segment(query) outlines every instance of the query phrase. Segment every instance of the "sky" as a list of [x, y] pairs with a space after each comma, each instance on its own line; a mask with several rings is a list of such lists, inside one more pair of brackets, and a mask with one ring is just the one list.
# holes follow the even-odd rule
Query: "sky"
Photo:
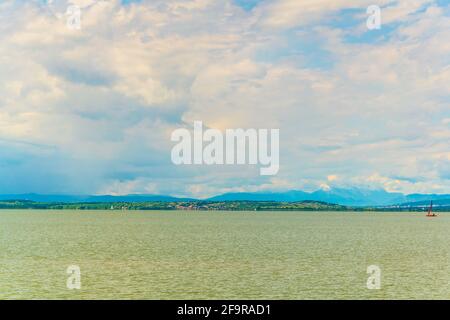
[[[357, 187], [407, 193], [450, 193], [450, 1], [414, 0], [270, 0], [178, 0], [128, 1], [72, 0], [81, 10], [81, 29], [75, 30], [67, 27], [64, 13], [68, 5], [66, 0], [2, 0], [0, 6], [0, 194], [27, 193], [124, 194], [139, 193], [202, 197], [228, 192], [281, 191], [295, 189], [309, 191], [339, 187]], [[228, 128], [280, 128], [280, 170], [276, 176], [260, 176], [258, 166], [175, 166], [171, 161], [171, 132], [178, 128], [192, 128], [194, 121], [203, 121], [204, 127], [224, 130]], [[366, 8], [375, 3], [381, 7], [381, 29], [368, 30]]]

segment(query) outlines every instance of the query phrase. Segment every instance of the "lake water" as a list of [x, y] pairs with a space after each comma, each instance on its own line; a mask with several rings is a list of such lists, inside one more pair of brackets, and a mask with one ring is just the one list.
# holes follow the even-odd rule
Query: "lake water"
[[[343, 299], [450, 299], [450, 214], [442, 213], [436, 218], [426, 218], [423, 213], [269, 212], [221, 212], [127, 211], [62, 211], [2, 210], [0, 214], [0, 299], [87, 299]], [[81, 271], [81, 290], [69, 290], [66, 286], [68, 265], [78, 265]], [[381, 270], [381, 290], [369, 290], [366, 286], [368, 265], [377, 265]]]

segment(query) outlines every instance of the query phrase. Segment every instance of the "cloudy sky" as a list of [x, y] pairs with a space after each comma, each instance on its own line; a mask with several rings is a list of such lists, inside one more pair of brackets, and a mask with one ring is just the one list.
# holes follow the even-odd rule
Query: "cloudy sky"
[[[64, 14], [68, 4], [66, 0], [1, 0], [0, 6], [0, 193], [52, 193], [107, 194], [152, 193], [203, 197], [224, 192], [301, 189], [309, 191], [329, 187], [368, 187], [408, 193], [450, 193], [450, 1], [446, 0], [219, 0], [153, 0], [129, 1], [71, 0], [81, 8], [81, 30], [68, 29]], [[280, 128], [280, 170], [277, 176], [259, 176], [259, 166], [174, 166], [170, 160], [171, 132], [180, 127], [190, 128], [199, 119], [209, 128]], [[371, 3], [381, 6], [382, 24], [380, 30], [368, 30], [366, 9]]]

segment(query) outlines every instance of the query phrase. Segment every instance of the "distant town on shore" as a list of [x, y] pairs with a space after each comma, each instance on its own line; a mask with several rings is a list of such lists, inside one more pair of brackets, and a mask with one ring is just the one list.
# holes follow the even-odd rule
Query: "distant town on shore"
[[450, 211], [450, 194], [404, 194], [396, 192], [388, 192], [384, 190], [376, 190], [352, 188], [331, 188], [326, 190], [321, 189], [313, 192], [308, 192], [297, 190], [293, 190], [282, 192], [248, 192], [226, 193], [203, 199], [150, 194], [108, 195], [84, 195], [56, 194], [51, 195], [30, 193], [26, 194], [0, 194], [0, 209], [66, 209], [93, 210], [97, 209], [106, 210], [218, 210], [281, 211], [288, 210], [303, 211], [359, 211], [363, 210], [380, 211], [426, 211], [433, 200], [434, 211]]
[[[26, 200], [2, 200], [0, 203], [0, 209], [30, 209], [53, 210], [154, 210], [175, 210], [210, 211], [408, 211], [413, 212], [426, 211], [429, 206], [421, 205], [412, 205], [372, 206], [359, 207], [351, 206], [346, 206], [315, 201], [285, 202], [263, 201], [178, 201], [174, 202], [160, 201], [132, 202], [86, 202], [68, 203], [38, 202]], [[434, 211], [450, 212], [450, 204], [434, 206]]]

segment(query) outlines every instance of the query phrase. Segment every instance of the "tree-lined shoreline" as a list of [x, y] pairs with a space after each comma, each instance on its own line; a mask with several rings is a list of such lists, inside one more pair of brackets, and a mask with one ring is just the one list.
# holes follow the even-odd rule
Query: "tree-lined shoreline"
[[[283, 202], [267, 201], [162, 201], [126, 202], [80, 202], [74, 203], [52, 202], [39, 202], [27, 200], [4, 200], [0, 202], [0, 209], [23, 209], [58, 210], [118, 210], [122, 211], [129, 210], [176, 210], [199, 211], [382, 211], [394, 211], [417, 212], [426, 211], [426, 206], [399, 205], [378, 207], [363, 207], [347, 206], [316, 201]], [[450, 206], [437, 206], [434, 211], [450, 212]]]

